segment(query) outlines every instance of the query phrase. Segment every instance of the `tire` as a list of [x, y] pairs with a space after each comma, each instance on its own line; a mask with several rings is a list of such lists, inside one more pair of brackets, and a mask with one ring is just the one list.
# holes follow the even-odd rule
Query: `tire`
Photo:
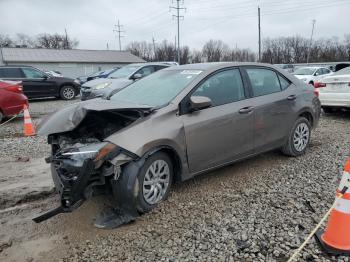
[[[149, 157], [145, 162], [139, 172], [134, 188], [134, 192], [137, 192], [136, 203], [136, 207], [139, 213], [146, 213], [150, 211], [160, 202], [164, 200], [168, 197], [173, 180], [173, 175], [174, 173], [172, 161], [168, 155], [162, 152], [157, 152]], [[153, 177], [151, 172], [152, 168], [157, 174], [158, 171], [163, 172], [163, 176], [159, 176], [168, 182], [157, 182], [157, 178]], [[163, 189], [160, 191], [159, 189], [160, 186]], [[152, 185], [149, 183], [156, 183]], [[152, 202], [152, 195], [154, 198]], [[156, 169], [158, 164], [158, 170]], [[152, 194], [152, 188], [154, 189]], [[166, 172], [168, 175], [166, 176]], [[152, 176], [154, 180], [152, 180]], [[168, 179], [164, 178], [168, 177]], [[157, 192], [161, 192], [157, 194]]]
[[74, 99], [75, 95], [76, 97], [76, 92], [74, 87], [69, 85], [67, 85], [62, 87], [61, 87], [60, 91], [60, 95], [61, 99], [66, 100], [70, 100]]
[[288, 139], [286, 143], [282, 148], [282, 151], [285, 155], [294, 157], [299, 156], [304, 154], [310, 142], [311, 134], [311, 127], [310, 122], [305, 118], [300, 116], [294, 124], [289, 134]]

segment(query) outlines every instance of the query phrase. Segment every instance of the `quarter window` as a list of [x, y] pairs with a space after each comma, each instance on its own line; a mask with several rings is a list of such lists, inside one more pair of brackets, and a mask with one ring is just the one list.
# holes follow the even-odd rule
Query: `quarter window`
[[195, 91], [191, 96], [204, 96], [210, 98], [213, 106], [217, 106], [237, 101], [241, 100], [245, 98], [243, 84], [240, 73], [238, 69], [229, 69], [231, 70], [226, 70], [218, 73], [212, 76], [203, 82]]
[[281, 91], [280, 83], [277, 75], [274, 71], [266, 69], [260, 68], [248, 68], [250, 69], [246, 69], [252, 88], [253, 94], [256, 98], [256, 96], [261, 96]]
[[280, 82], [281, 89], [283, 90], [287, 89], [290, 84], [290, 82], [283, 77], [279, 74], [278, 73], [278, 77]]

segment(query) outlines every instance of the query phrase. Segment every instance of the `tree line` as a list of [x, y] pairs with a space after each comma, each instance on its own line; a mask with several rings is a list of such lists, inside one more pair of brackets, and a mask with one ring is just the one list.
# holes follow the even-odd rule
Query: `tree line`
[[69, 37], [65, 35], [56, 33], [54, 34], [49, 34], [45, 33], [34, 36], [30, 36], [22, 33], [18, 33], [15, 37], [9, 37], [8, 35], [4, 35], [0, 34], [0, 47], [14, 47], [35, 48], [39, 48], [62, 49], [73, 49], [77, 47], [79, 43], [78, 40]]
[[309, 53], [309, 62], [325, 62], [346, 61], [350, 61], [350, 33], [341, 40], [337, 37], [327, 38], [323, 38], [312, 41], [310, 46], [310, 39], [298, 36], [289, 37], [267, 38], [263, 40], [262, 62], [273, 63], [271, 64], [306, 63], [308, 55]]
[[[269, 38], [262, 39], [262, 47], [261, 62], [276, 64], [301, 63], [306, 63], [309, 55], [309, 62], [321, 62], [350, 61], [350, 34], [346, 34], [342, 40], [336, 37], [316, 39], [311, 42], [308, 38], [297, 36]], [[206, 42], [201, 49], [192, 49], [188, 46], [182, 46], [180, 49], [180, 64], [207, 62], [234, 61], [239, 61], [248, 62], [257, 61], [258, 57], [256, 53], [247, 48], [242, 48], [232, 47], [220, 40], [211, 39]], [[59, 34], [48, 34], [46, 33], [35, 36], [29, 36], [25, 34], [18, 34], [12, 38], [8, 36], [0, 34], [0, 47], [17, 47], [40, 48], [69, 49], [77, 48], [79, 41]], [[126, 50], [137, 56], [142, 58], [147, 61], [177, 61], [177, 50], [175, 44], [164, 39], [161, 43], [156, 43], [144, 41], [135, 41], [131, 42], [126, 46]]]
[[[229, 46], [221, 40], [208, 40], [200, 50], [192, 49], [192, 50], [187, 46], [180, 47], [180, 63], [182, 64], [193, 63], [227, 61], [256, 61], [256, 54], [249, 49], [230, 48]], [[142, 58], [147, 61], [177, 61], [177, 50], [174, 43], [164, 40], [159, 44], [143, 41], [133, 41], [126, 46], [126, 50], [137, 56]]]

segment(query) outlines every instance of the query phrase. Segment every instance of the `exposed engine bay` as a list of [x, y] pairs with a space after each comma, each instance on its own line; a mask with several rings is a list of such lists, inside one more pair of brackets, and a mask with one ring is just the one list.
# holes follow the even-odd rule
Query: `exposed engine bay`
[[107, 137], [130, 125], [145, 115], [146, 111], [128, 110], [88, 111], [83, 119], [73, 130], [49, 135], [48, 142], [52, 147], [52, 155], [46, 159], [46, 162], [51, 164], [51, 171], [57, 192], [59, 193], [61, 200], [61, 206], [42, 215], [34, 219], [35, 222], [41, 222], [59, 213], [70, 212], [80, 206], [85, 200], [98, 193], [114, 193], [116, 188], [112, 188], [121, 175], [123, 165], [138, 158], [138, 156], [109, 142], [103, 140]]

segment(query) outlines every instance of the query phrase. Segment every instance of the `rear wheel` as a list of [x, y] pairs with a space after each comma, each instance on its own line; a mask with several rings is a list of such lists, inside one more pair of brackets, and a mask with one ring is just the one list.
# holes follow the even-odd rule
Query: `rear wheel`
[[137, 192], [137, 208], [139, 212], [144, 213], [148, 212], [154, 208], [158, 203], [166, 199], [169, 193], [172, 184], [173, 178], [173, 165], [171, 160], [168, 155], [162, 152], [157, 152], [146, 160], [143, 166], [140, 170], [135, 186], [134, 192]]
[[72, 86], [63, 86], [60, 90], [60, 97], [65, 100], [71, 100], [75, 97], [76, 93], [74, 87]]
[[282, 152], [286, 155], [295, 157], [304, 154], [308, 146], [310, 141], [311, 131], [311, 127], [310, 122], [305, 118], [300, 116], [294, 124], [289, 135], [288, 139], [286, 143], [282, 149]]

